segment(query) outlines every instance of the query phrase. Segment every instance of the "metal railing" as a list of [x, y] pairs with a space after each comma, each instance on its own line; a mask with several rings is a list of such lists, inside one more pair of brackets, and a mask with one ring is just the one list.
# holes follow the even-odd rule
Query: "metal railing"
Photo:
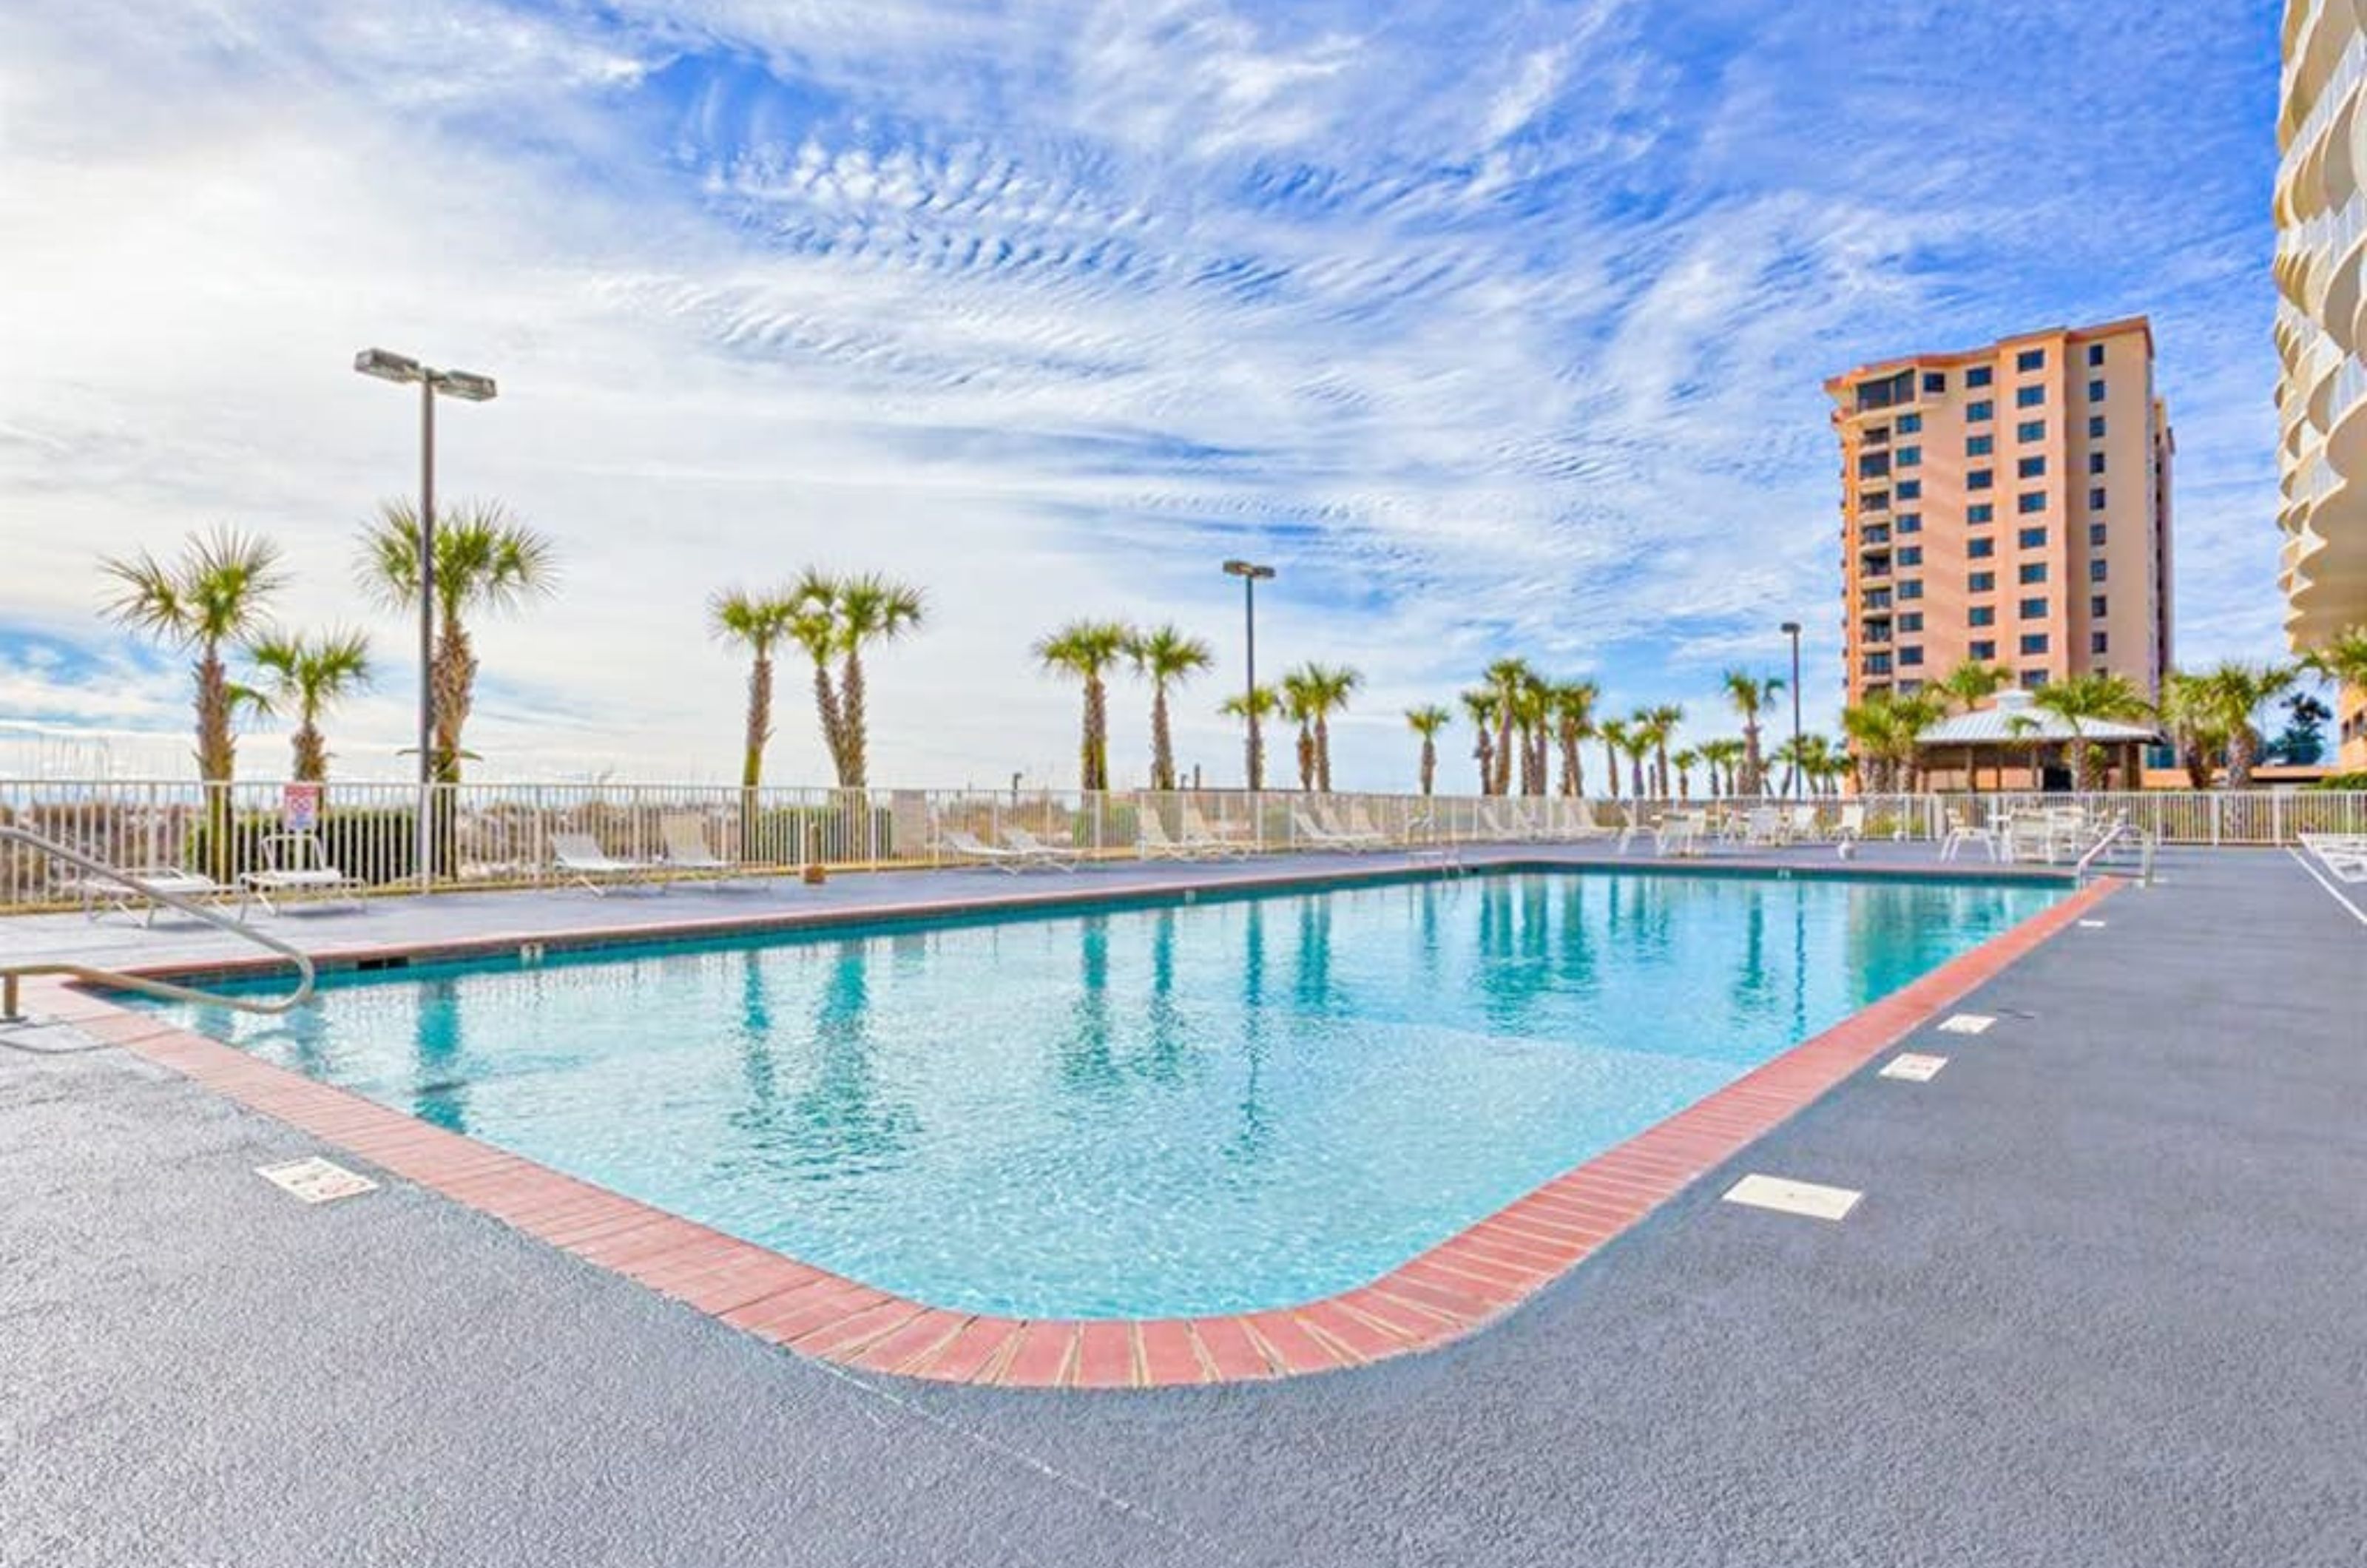
[[[1268, 854], [1338, 849], [1344, 840], [1404, 848], [1597, 840], [1679, 808], [1729, 813], [1789, 802], [1778, 797], [1408, 795], [1218, 790], [1172, 793], [767, 787], [470, 783], [436, 788], [429, 886], [438, 891], [558, 885], [553, 838], [583, 833], [606, 855], [665, 867], [670, 840], [691, 835], [734, 871], [771, 875], [949, 865], [962, 862], [956, 837], [998, 845], [1014, 829], [1088, 860], [1134, 859], [1166, 841]], [[266, 840], [295, 828], [316, 838], [321, 859], [367, 892], [416, 892], [418, 789], [411, 784], [331, 783], [318, 798], [289, 796], [279, 784], [0, 779], [0, 820], [109, 866], [199, 871], [228, 889], [266, 864]], [[2261, 791], [1871, 795], [1808, 801], [1829, 834], [1845, 805], [1862, 808], [1869, 840], [1940, 840], [1955, 815], [1984, 824], [2009, 814], [2078, 805], [2095, 820], [2120, 818], [2162, 844], [2288, 845], [2302, 832], [2367, 833], [2367, 793]], [[0, 910], [74, 908], [83, 892], [40, 852], [0, 840]]]
[[311, 1000], [316, 981], [314, 967], [309, 956], [287, 943], [96, 858], [20, 828], [0, 825], [0, 847], [12, 846], [75, 866], [85, 876], [105, 879], [153, 904], [159, 904], [230, 932], [291, 963], [297, 971], [298, 987], [285, 997], [255, 998], [209, 992], [159, 980], [74, 963], [48, 962], [0, 965], [0, 1021], [15, 1021], [22, 1019], [20, 980], [37, 976], [63, 976], [168, 1000], [221, 1006], [260, 1015], [281, 1015]]

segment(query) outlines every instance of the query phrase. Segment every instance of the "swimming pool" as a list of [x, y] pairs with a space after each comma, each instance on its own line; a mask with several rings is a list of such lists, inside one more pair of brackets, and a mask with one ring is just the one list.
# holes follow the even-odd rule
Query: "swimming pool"
[[1153, 1317], [1246, 1311], [1313, 1300], [1365, 1282], [2065, 896], [2047, 886], [1602, 873], [1535, 872], [867, 928], [449, 964], [324, 977], [319, 1006], [288, 1021], [187, 1007], [155, 1010], [259, 1056], [882, 1290], [949, 1309], [1034, 1318]]

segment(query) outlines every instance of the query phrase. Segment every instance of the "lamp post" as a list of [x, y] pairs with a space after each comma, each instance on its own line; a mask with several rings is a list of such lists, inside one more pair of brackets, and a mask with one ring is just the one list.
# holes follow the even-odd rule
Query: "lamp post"
[[1245, 627], [1246, 677], [1244, 698], [1247, 729], [1245, 782], [1253, 793], [1262, 785], [1260, 760], [1262, 751], [1255, 675], [1254, 588], [1256, 581], [1274, 579], [1274, 568], [1237, 558], [1223, 562], [1224, 572], [1243, 580], [1245, 597]]
[[434, 697], [433, 682], [435, 605], [435, 404], [438, 393], [474, 402], [492, 400], [497, 393], [493, 378], [468, 371], [436, 369], [406, 356], [371, 347], [357, 354], [353, 367], [358, 373], [398, 384], [417, 384], [421, 389], [421, 470], [418, 517], [420, 683], [417, 716], [419, 801], [414, 848], [421, 892], [431, 892], [433, 884]]
[[1800, 677], [1800, 638], [1803, 626], [1795, 621], [1785, 621], [1779, 628], [1791, 638], [1792, 750], [1793, 755], [1790, 768], [1791, 795], [1795, 801], [1799, 798], [1805, 783], [1803, 763]]

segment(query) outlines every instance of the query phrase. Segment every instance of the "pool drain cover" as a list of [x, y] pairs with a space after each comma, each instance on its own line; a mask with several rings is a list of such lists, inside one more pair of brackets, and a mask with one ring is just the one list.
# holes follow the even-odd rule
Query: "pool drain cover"
[[1937, 1027], [1941, 1032], [1976, 1035], [1985, 1032], [1996, 1021], [1994, 1016], [1965, 1013], [1957, 1013], [1941, 1022]]
[[323, 1203], [365, 1193], [377, 1189], [377, 1182], [323, 1158], [316, 1156], [257, 1168], [255, 1173], [308, 1204]]
[[1744, 1177], [1724, 1194], [1724, 1201], [1785, 1213], [1836, 1222], [1845, 1217], [1862, 1199], [1861, 1191], [1753, 1173]]
[[1903, 1053], [1895, 1057], [1881, 1069], [1879, 1077], [1915, 1082], [1929, 1082], [1946, 1064], [1947, 1058], [1940, 1055], [1914, 1053]]

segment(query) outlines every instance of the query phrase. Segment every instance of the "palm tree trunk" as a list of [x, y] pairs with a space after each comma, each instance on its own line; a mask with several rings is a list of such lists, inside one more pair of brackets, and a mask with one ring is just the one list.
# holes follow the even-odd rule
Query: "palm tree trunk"
[[1610, 798], [1615, 800], [1619, 797], [1619, 772], [1617, 749], [1606, 739], [1603, 742]]
[[1577, 797], [1582, 794], [1578, 738], [1574, 727], [1565, 725], [1557, 733], [1561, 764], [1559, 793], [1566, 797]]
[[761, 784], [764, 750], [771, 736], [770, 715], [773, 692], [773, 666], [769, 656], [761, 651], [755, 657], [750, 675], [743, 754], [742, 788], [753, 791]]
[[1506, 795], [1510, 789], [1513, 759], [1512, 720], [1508, 702], [1504, 714], [1500, 717], [1495, 744], [1495, 761], [1496, 773], [1492, 790], [1489, 792], [1498, 795]]
[[1738, 793], [1752, 795], [1762, 793], [1763, 767], [1760, 739], [1760, 727], [1754, 715], [1746, 719], [1744, 739], [1745, 750], [1740, 778], [1738, 782]]
[[1298, 728], [1297, 739], [1297, 756], [1302, 793], [1311, 792], [1314, 788], [1316, 773], [1316, 750], [1312, 731], [1307, 723], [1302, 721]]
[[1630, 753], [1631, 782], [1635, 799], [1643, 800], [1647, 795], [1644, 764], [1645, 750], [1638, 750]]
[[1164, 681], [1155, 682], [1151, 718], [1152, 742], [1152, 788], [1157, 791], [1172, 792], [1176, 787], [1167, 692]]
[[1489, 729], [1484, 725], [1478, 728], [1473, 753], [1478, 764], [1479, 778], [1479, 794], [1483, 795], [1490, 794], [1493, 775], [1493, 756], [1491, 737]]
[[1087, 793], [1096, 793], [1105, 788], [1105, 775], [1104, 771], [1105, 720], [1105, 694], [1099, 675], [1089, 675], [1085, 681], [1081, 743], [1081, 789]]
[[1313, 730], [1318, 782], [1320, 792], [1329, 795], [1332, 789], [1332, 784], [1327, 716], [1319, 713], [1315, 717]]
[[327, 757], [324, 739], [312, 716], [308, 714], [291, 738], [292, 776], [297, 783], [325, 783]]
[[859, 651], [850, 649], [844, 658], [840, 677], [841, 730], [844, 759], [841, 769], [843, 787], [858, 788], [866, 786], [867, 748], [865, 676]]
[[1422, 739], [1420, 760], [1420, 793], [1426, 797], [1433, 795], [1436, 763], [1436, 747], [1433, 739], [1426, 734]]
[[844, 719], [838, 694], [824, 660], [815, 658], [813, 678], [818, 716], [837, 782], [843, 785], [848, 781]]
[[232, 782], [234, 775], [234, 740], [232, 735], [230, 700], [226, 672], [217, 649], [208, 643], [196, 668], [196, 713], [200, 775], [205, 784], [207, 874], [226, 885], [233, 879]]
[[435, 722], [433, 773], [436, 783], [451, 784], [461, 781], [464, 728], [472, 710], [474, 680], [480, 667], [470, 635], [456, 615], [447, 613], [434, 660]]

